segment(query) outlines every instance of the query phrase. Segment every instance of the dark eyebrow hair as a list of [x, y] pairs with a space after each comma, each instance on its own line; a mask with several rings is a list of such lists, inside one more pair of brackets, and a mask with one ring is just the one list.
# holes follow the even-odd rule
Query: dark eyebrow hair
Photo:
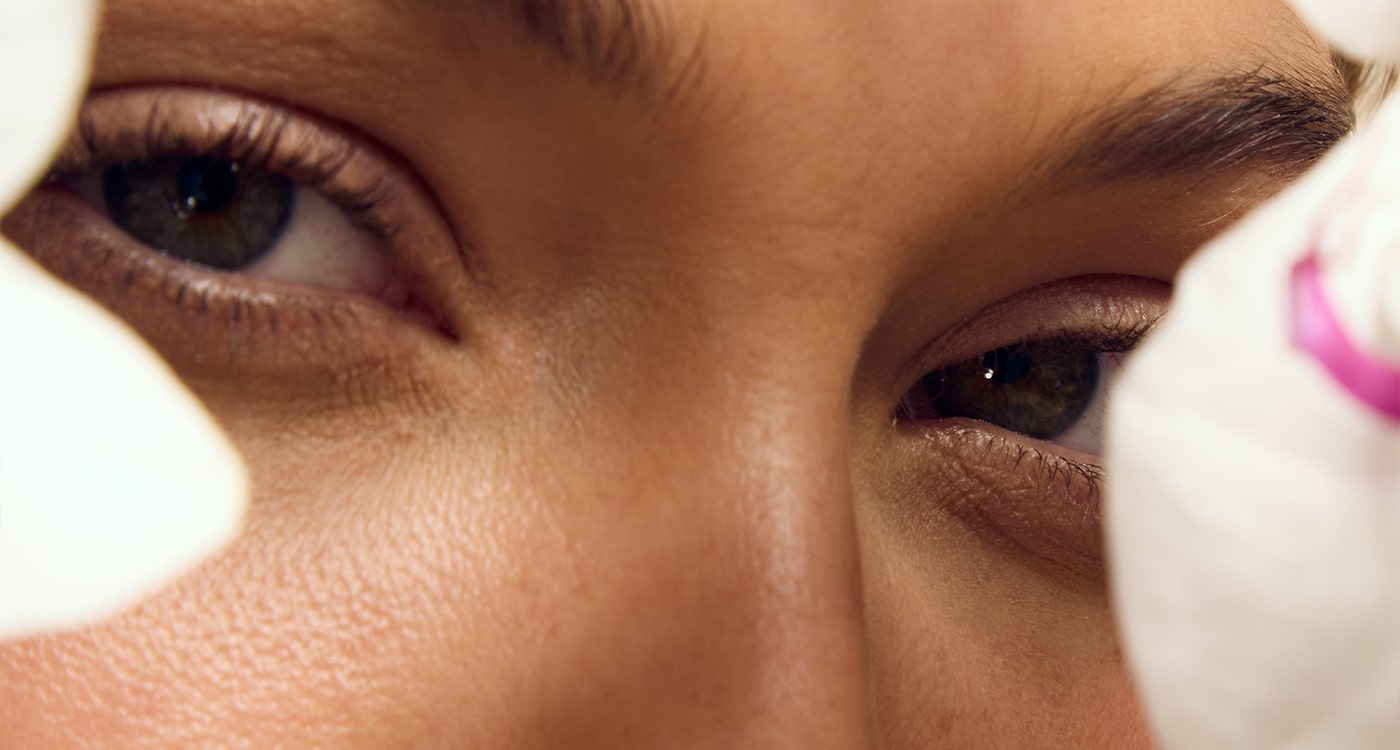
[[1340, 74], [1290, 76], [1261, 69], [1198, 81], [1174, 81], [1131, 97], [1093, 118], [1069, 137], [1073, 144], [1066, 159], [1061, 153], [1058, 173], [1073, 172], [1101, 182], [1125, 179], [1158, 179], [1187, 174], [1200, 175], [1203, 179], [1247, 164], [1268, 170], [1272, 177], [1295, 177], [1310, 166], [1353, 129], [1355, 121], [1350, 95]]

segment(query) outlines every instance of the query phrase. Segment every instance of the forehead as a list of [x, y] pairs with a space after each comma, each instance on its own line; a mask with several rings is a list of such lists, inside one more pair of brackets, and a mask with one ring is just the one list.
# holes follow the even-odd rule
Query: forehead
[[[744, 97], [756, 108], [772, 102], [804, 112], [804, 105], [904, 109], [926, 102], [946, 120], [972, 109], [984, 117], [989, 107], [1009, 113], [1028, 110], [1028, 94], [1038, 106], [1142, 86], [1201, 67], [1224, 69], [1268, 63], [1318, 63], [1325, 54], [1280, 0], [1182, 0], [1173, 3], [1073, 0], [1048, 3], [1002, 0], [969, 3], [956, 0], [385, 0], [341, 0], [333, 5], [282, 0], [238, 0], [200, 9], [173, 0], [115, 0], [109, 4], [109, 29], [169, 47], [154, 56], [185, 64], [191, 78], [256, 75], [329, 61], [354, 70], [366, 94], [389, 77], [420, 91], [430, 80], [411, 76], [431, 69], [437, 82], [453, 84], [508, 77], [519, 83], [518, 67], [485, 60], [503, 53], [518, 58], [521, 43], [547, 49], [570, 69], [621, 88], [644, 81], [660, 95], [707, 94], [729, 102]], [[232, 66], [219, 57], [254, 51]]]

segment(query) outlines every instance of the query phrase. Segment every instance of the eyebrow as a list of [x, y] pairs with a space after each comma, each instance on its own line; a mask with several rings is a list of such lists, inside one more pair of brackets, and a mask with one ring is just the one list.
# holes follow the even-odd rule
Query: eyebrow
[[1078, 125], [1067, 152], [1060, 146], [1056, 174], [1077, 173], [1099, 182], [1163, 179], [1186, 174], [1200, 175], [1203, 179], [1247, 165], [1266, 170], [1272, 177], [1294, 177], [1306, 170], [1355, 127], [1355, 119], [1350, 96], [1341, 74], [1292, 76], [1261, 69], [1198, 81], [1173, 81], [1132, 97], [1091, 118], [1087, 125]]
[[[1159, 180], [1190, 174], [1204, 179], [1247, 165], [1279, 179], [1299, 176], [1356, 127], [1353, 102], [1344, 77], [1341, 58], [1334, 56], [1330, 70], [1285, 74], [1267, 66], [1205, 79], [1182, 77], [1113, 104], [1104, 105], [1067, 126], [1040, 164], [1053, 164], [1052, 178], [1084, 177], [1099, 183], [1121, 180]], [[657, 76], [674, 57], [675, 37], [658, 4], [650, 0], [416, 0], [427, 4], [462, 3], [503, 16], [554, 56], [594, 82], [617, 91], [657, 94]], [[665, 86], [664, 99], [672, 99], [703, 76], [703, 33], [676, 78]]]
[[[620, 90], [646, 91], [652, 88], [657, 74], [671, 57], [673, 38], [657, 4], [648, 0], [469, 0], [472, 4], [487, 12], [502, 15], [561, 61], [598, 83]], [[426, 0], [435, 4], [443, 0]]]

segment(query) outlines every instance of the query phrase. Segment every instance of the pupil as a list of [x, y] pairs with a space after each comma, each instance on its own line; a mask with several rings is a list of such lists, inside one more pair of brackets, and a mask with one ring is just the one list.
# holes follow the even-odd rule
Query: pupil
[[203, 157], [186, 162], [180, 166], [176, 178], [179, 199], [178, 203], [183, 209], [199, 213], [218, 213], [227, 207], [236, 197], [239, 184], [237, 163], [219, 162]]

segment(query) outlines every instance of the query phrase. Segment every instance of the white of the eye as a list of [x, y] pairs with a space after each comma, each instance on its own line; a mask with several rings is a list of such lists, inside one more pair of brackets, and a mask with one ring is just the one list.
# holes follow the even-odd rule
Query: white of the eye
[[344, 210], [315, 189], [298, 187], [293, 214], [283, 235], [269, 254], [245, 272], [256, 277], [373, 295], [381, 293], [394, 277], [379, 239], [352, 223]]
[[1099, 382], [1090, 405], [1078, 422], [1069, 430], [1051, 441], [1068, 449], [1094, 456], [1103, 455], [1105, 421], [1108, 413], [1108, 403], [1113, 381], [1122, 367], [1127, 353], [1102, 353], [1098, 355], [1099, 361]]
[[[369, 232], [354, 225], [345, 211], [319, 191], [308, 187], [297, 186], [288, 225], [271, 249], [259, 261], [237, 273], [254, 277], [346, 291], [373, 296], [380, 294], [394, 277], [381, 241]], [[109, 215], [99, 173], [93, 172], [73, 182], [69, 188], [93, 206], [101, 206]]]

